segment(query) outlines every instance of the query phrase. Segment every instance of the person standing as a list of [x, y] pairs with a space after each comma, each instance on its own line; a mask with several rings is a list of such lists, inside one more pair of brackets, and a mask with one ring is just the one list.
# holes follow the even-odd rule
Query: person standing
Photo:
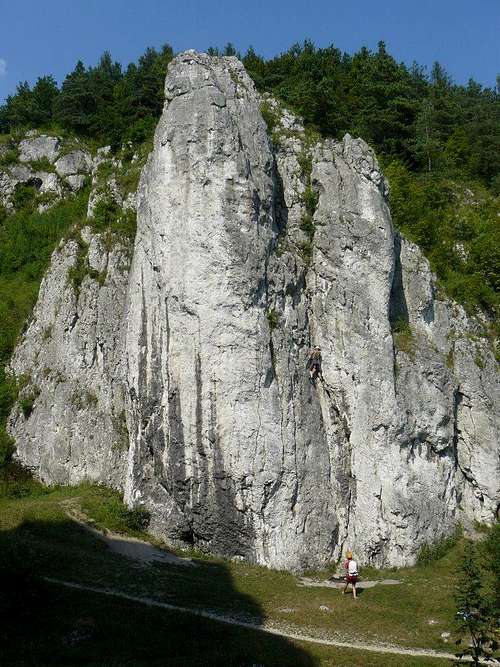
[[345, 579], [346, 583], [344, 588], [341, 594], [345, 594], [350, 583], [352, 587], [353, 597], [355, 599], [357, 598], [356, 591], [356, 585], [358, 577], [358, 568], [356, 560], [354, 560], [353, 555], [351, 551], [347, 551], [346, 556], [346, 560], [344, 563], [344, 568], [346, 572], [346, 577]]

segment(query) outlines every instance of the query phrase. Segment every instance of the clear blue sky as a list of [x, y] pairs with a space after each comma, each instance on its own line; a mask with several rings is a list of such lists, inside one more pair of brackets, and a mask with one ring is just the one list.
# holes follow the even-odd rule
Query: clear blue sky
[[125, 64], [137, 58], [147, 46], [159, 46], [168, 41], [176, 51], [192, 48], [204, 51], [209, 45], [222, 46], [230, 40], [243, 52], [251, 44], [258, 53], [267, 57], [282, 52], [295, 42], [310, 38], [319, 46], [334, 45], [351, 53], [364, 45], [374, 49], [379, 40], [385, 40], [389, 51], [398, 59], [410, 63], [414, 60], [429, 67], [438, 59], [457, 82], [466, 83], [471, 76], [484, 85], [494, 87], [500, 68], [500, 0], [309, 0], [213, 0], [209, 2], [198, 0], [29, 0], [22, 1], [0, 0], [0, 101], [13, 92], [19, 80], [35, 81], [38, 76], [52, 73], [59, 82], [81, 58], [86, 65], [95, 64], [103, 50], [110, 50], [114, 59]]

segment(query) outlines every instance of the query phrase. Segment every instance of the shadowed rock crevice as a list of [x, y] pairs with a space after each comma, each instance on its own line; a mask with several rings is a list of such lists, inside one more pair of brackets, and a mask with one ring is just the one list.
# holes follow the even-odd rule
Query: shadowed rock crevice
[[403, 283], [403, 277], [401, 261], [401, 236], [396, 232], [394, 236], [394, 259], [395, 257], [394, 271], [389, 306], [389, 319], [393, 327], [400, 322], [409, 323], [409, 315], [405, 295]]

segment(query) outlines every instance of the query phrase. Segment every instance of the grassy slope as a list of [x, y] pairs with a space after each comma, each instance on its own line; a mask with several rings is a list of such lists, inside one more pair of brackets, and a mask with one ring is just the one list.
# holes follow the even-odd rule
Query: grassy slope
[[[107, 490], [89, 486], [50, 490], [28, 483], [24, 485], [0, 485], [0, 548], [6, 568], [47, 575], [88, 584], [104, 586], [189, 607], [207, 608], [262, 623], [264, 619], [317, 636], [333, 636], [349, 640], [393, 643], [403, 646], [451, 650], [439, 640], [441, 632], [453, 630], [453, 594], [459, 547], [431, 566], [376, 573], [378, 577], [396, 576], [404, 582], [398, 586], [379, 586], [362, 592], [357, 602], [335, 590], [298, 587], [294, 575], [202, 556], [194, 568], [159, 564], [143, 567], [107, 551], [106, 546], [69, 519], [66, 513], [68, 502], [77, 504], [100, 523], [116, 530], [126, 530], [117, 495]], [[242, 657], [267, 664], [312, 664], [387, 665], [434, 664], [420, 659], [381, 656], [308, 645], [300, 647], [282, 639], [257, 635], [250, 631], [224, 628], [218, 625], [157, 610], [139, 609], [137, 605], [49, 587], [42, 593], [44, 613], [37, 615], [32, 643], [21, 650], [15, 613], [3, 627], [12, 649], [6, 664], [16, 664], [15, 655], [28, 657], [30, 651], [43, 656], [56, 649], [59, 664], [145, 664], [140, 660], [152, 660], [146, 664], [162, 664], [160, 656], [166, 652], [186, 652], [186, 662], [179, 661], [168, 664], [198, 664], [197, 655], [212, 656], [208, 662], [218, 656], [223, 664], [242, 664]], [[96, 637], [69, 650], [62, 639], [88, 617], [94, 619]], [[132, 662], [120, 661], [117, 656], [129, 654], [137, 656]], [[103, 655], [103, 662], [91, 662], [99, 655]], [[321, 605], [328, 605], [329, 611], [320, 610]], [[163, 631], [151, 633], [151, 628], [159, 628]], [[438, 623], [429, 625], [430, 618]]]

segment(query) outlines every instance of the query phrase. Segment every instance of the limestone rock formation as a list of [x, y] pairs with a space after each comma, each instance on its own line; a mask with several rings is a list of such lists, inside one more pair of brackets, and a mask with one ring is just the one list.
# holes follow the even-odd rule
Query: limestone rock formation
[[54, 165], [57, 173], [60, 177], [65, 177], [78, 174], [86, 174], [91, 171], [93, 163], [91, 155], [87, 152], [79, 149], [70, 152], [57, 160]]
[[36, 207], [39, 212], [43, 212], [61, 200], [84, 187], [86, 175], [90, 174], [98, 163], [98, 159], [94, 160], [88, 151], [81, 149], [72, 150], [58, 158], [61, 152], [69, 148], [59, 137], [42, 135], [30, 130], [20, 142], [11, 139], [9, 143], [3, 146], [1, 158], [10, 152], [16, 158], [4, 166], [0, 166], [0, 205], [10, 212], [14, 212], [16, 190], [21, 186], [28, 186], [33, 190]]
[[[119, 246], [107, 251], [100, 238], [87, 228], [83, 229], [78, 239], [63, 243], [53, 254], [51, 266], [41, 285], [39, 299], [30, 325], [14, 356], [12, 367], [22, 384], [21, 398], [27, 398], [33, 403], [32, 412], [28, 417], [20, 409], [12, 416], [11, 427], [19, 444], [19, 454], [26, 465], [35, 469], [42, 480], [50, 483], [73, 484], [85, 479], [97, 480], [115, 487], [121, 486], [125, 471], [128, 443], [122, 368], [123, 345], [118, 324], [123, 317], [129, 261], [125, 249]], [[81, 262], [87, 262], [88, 273], [80, 283], [77, 271]]]
[[59, 154], [60, 146], [60, 140], [56, 137], [43, 135], [28, 137], [19, 143], [19, 160], [22, 162], [30, 162], [45, 159], [52, 163], [56, 160]]
[[[457, 521], [492, 521], [500, 500], [498, 373], [481, 322], [438, 294], [430, 268], [418, 248], [394, 233], [387, 204], [387, 185], [372, 151], [361, 139], [319, 140], [273, 100], [260, 98], [241, 63], [235, 58], [212, 58], [190, 50], [171, 61], [165, 85], [165, 106], [137, 194], [137, 234], [130, 269], [124, 248], [108, 249], [100, 236], [84, 230], [82, 239], [65, 243], [54, 254], [33, 318], [11, 362], [15, 374], [29, 378], [23, 391], [33, 395], [33, 409], [28, 416], [17, 406], [10, 417], [10, 430], [17, 440], [17, 456], [48, 482], [75, 483], [83, 479], [99, 480], [122, 489], [127, 503], [145, 505], [151, 512], [151, 530], [165, 539], [280, 568], [320, 567], [338, 558], [346, 545], [355, 550], [361, 563], [397, 565], [412, 563], [420, 546], [452, 531]], [[314, 344], [321, 345], [323, 381], [310, 382], [306, 366], [309, 347]], [[70, 278], [82, 255], [82, 241], [89, 273], [78, 288]], [[276, 117], [271, 140], [261, 113], [261, 104]]]

